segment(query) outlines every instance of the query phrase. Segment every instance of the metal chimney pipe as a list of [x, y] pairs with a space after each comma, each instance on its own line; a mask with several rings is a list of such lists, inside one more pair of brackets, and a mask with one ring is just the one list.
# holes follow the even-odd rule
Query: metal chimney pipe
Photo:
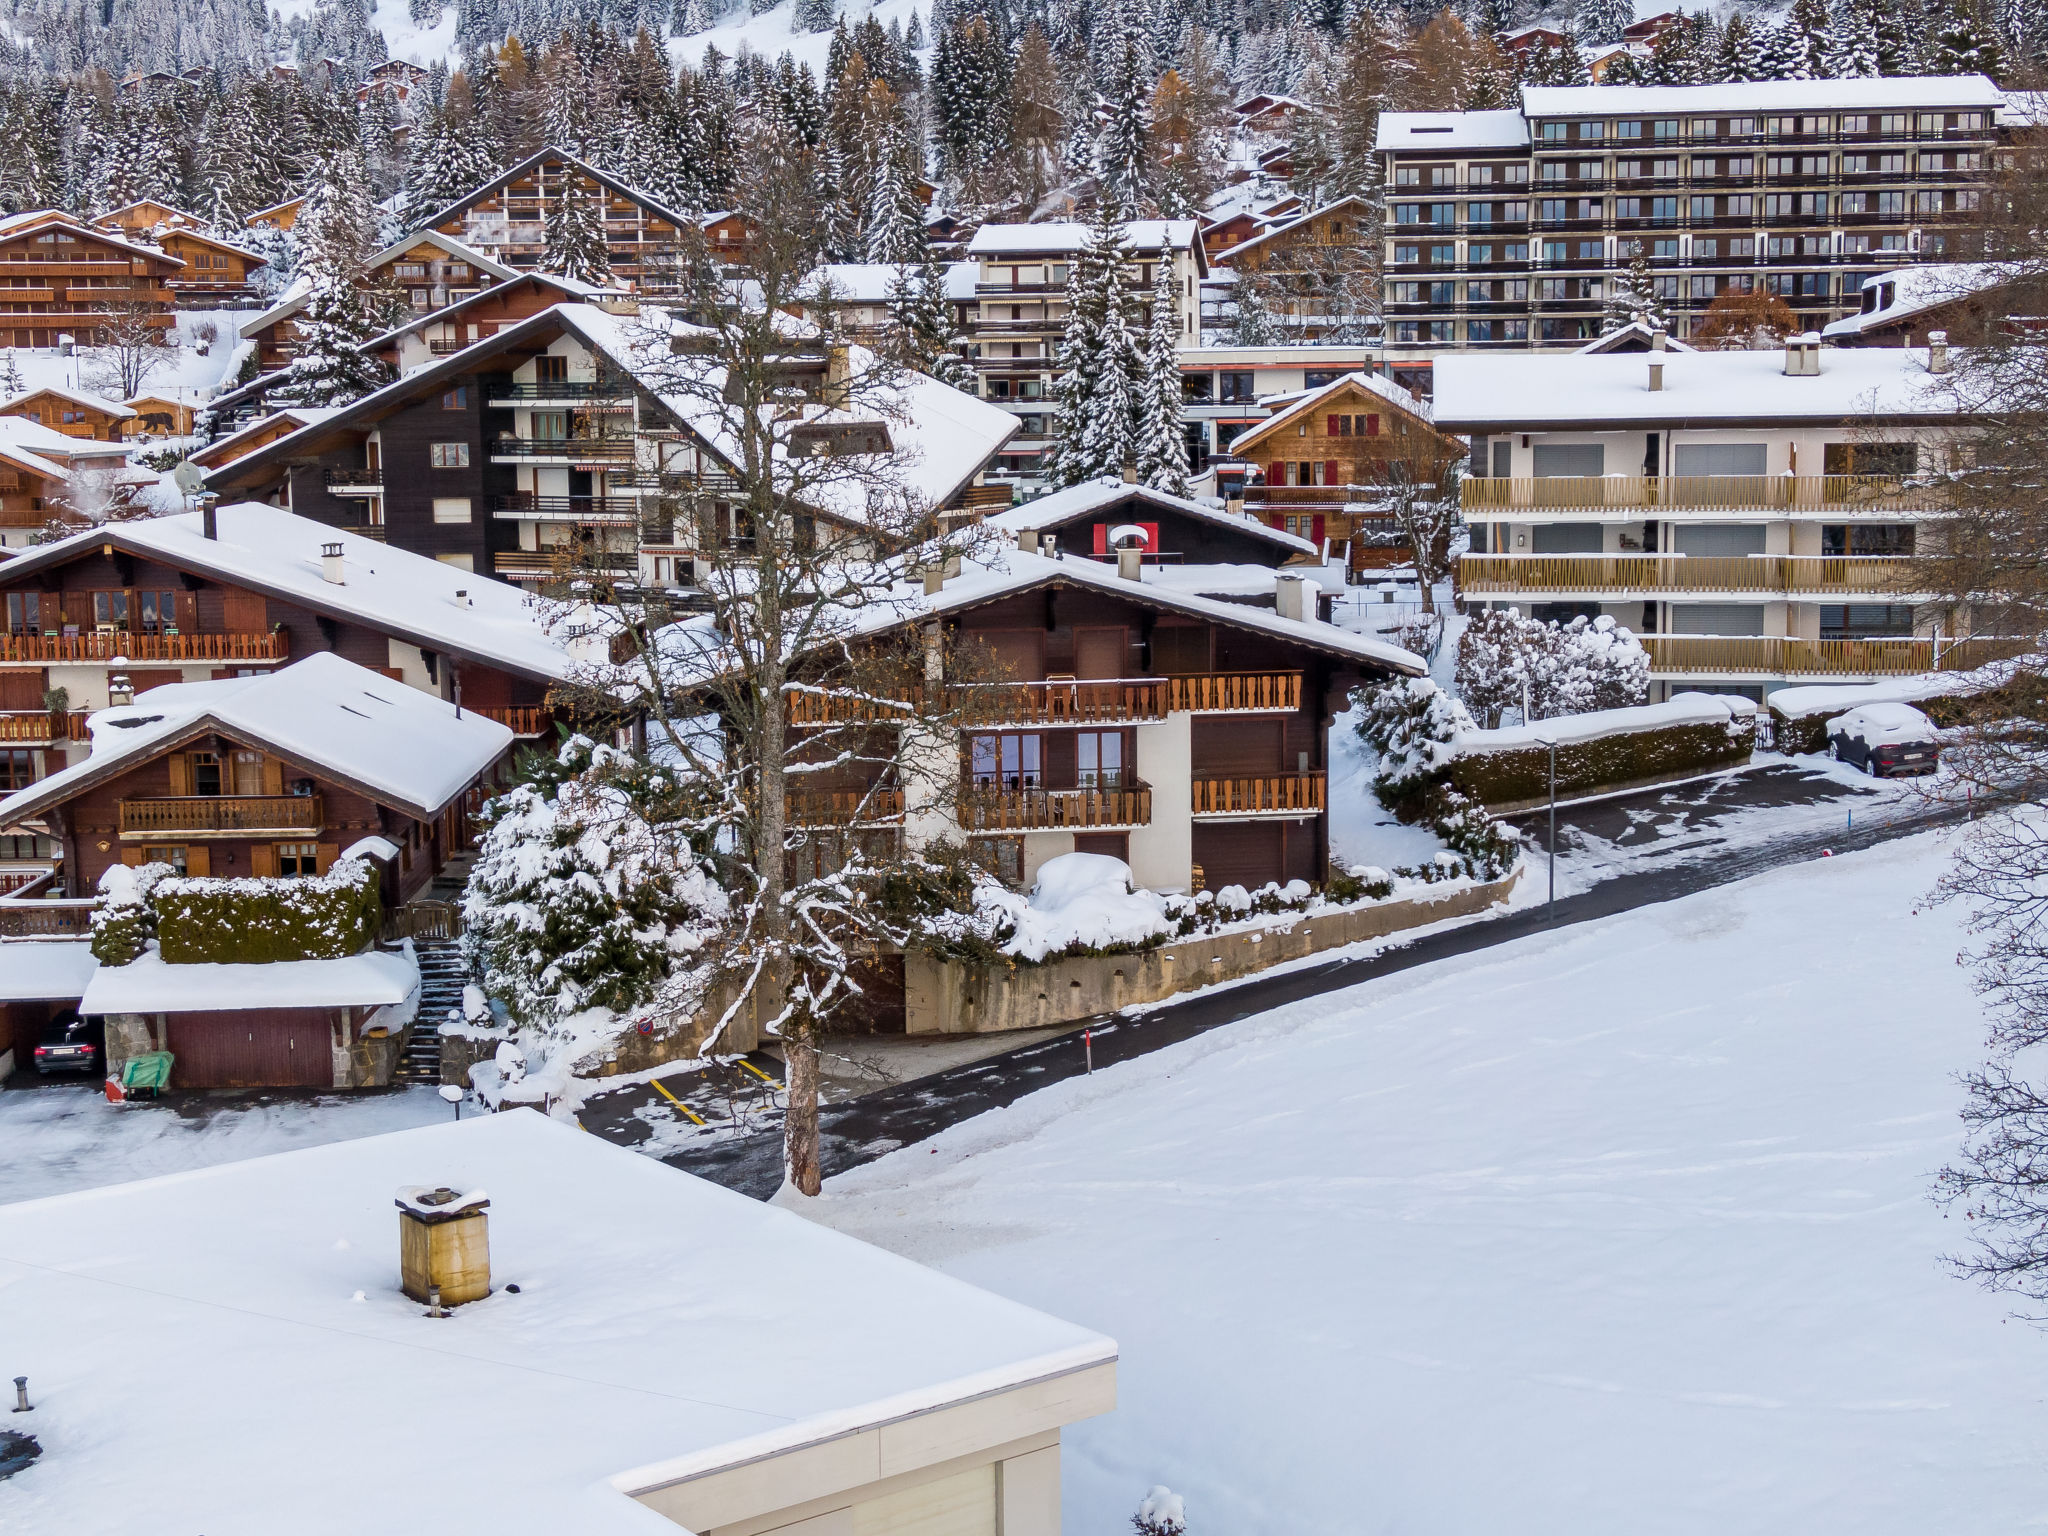
[[322, 573], [324, 581], [330, 584], [345, 584], [345, 570], [342, 544], [337, 542], [323, 544], [321, 552]]
[[202, 536], [209, 541], [218, 541], [217, 510], [218, 494], [209, 492], [200, 496], [200, 505], [202, 520]]

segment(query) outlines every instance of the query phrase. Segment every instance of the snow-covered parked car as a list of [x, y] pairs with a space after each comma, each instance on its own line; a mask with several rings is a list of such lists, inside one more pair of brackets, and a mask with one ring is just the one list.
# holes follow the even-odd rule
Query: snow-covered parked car
[[1936, 726], [1921, 711], [1905, 703], [1872, 703], [1827, 721], [1831, 756], [1860, 767], [1873, 776], [1933, 773], [1938, 765], [1938, 749]]

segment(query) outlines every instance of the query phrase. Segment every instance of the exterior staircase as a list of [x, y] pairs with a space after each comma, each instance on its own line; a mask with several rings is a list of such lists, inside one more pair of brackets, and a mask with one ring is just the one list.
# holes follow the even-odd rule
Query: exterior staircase
[[[405, 1053], [395, 1072], [396, 1082], [441, 1082], [441, 1050], [440, 1027], [451, 1012], [460, 1018], [465, 985], [472, 979], [459, 935], [460, 925], [458, 919], [447, 924], [448, 936], [421, 937], [417, 932], [412, 937], [421, 977], [420, 1002]], [[423, 902], [458, 906], [469, 871], [470, 855], [462, 854], [450, 860], [423, 895]]]

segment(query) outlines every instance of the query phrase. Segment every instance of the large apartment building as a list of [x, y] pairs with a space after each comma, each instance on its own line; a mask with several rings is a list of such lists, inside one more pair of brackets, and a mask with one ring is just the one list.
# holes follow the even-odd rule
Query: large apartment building
[[1472, 544], [1456, 576], [1468, 604], [1512, 607], [1539, 619], [1608, 615], [1635, 631], [1649, 650], [1655, 694], [1698, 688], [1760, 696], [1785, 683], [1847, 681], [1976, 664], [2005, 654], [1997, 637], [1968, 635], [1967, 615], [1948, 614], [1911, 586], [1912, 557], [1928, 521], [1942, 514], [1937, 483], [1960, 425], [1956, 396], [1944, 387], [1947, 347], [1824, 350], [1810, 338], [1776, 351], [1441, 357], [1437, 363], [1436, 426], [1471, 438], [1470, 471], [1460, 487]]
[[1377, 144], [1386, 183], [1385, 310], [1388, 357], [1430, 355], [1443, 350], [1576, 347], [1598, 334], [1607, 299], [1640, 243], [1676, 335], [1691, 335], [1717, 296], [1766, 289], [1814, 330], [1858, 308], [1863, 280], [1895, 265], [1952, 259], [1975, 212], [2007, 102], [1991, 79], [1970, 75], [1650, 87], [1524, 87], [1519, 110], [1383, 114]]
[[[1042, 457], [1051, 444], [1055, 359], [1066, 322], [1065, 288], [1071, 267], [1089, 240], [1091, 225], [1075, 222], [982, 225], [967, 247], [967, 259], [976, 264], [975, 298], [970, 327], [981, 396], [1020, 418], [1020, 430], [1006, 446], [997, 467], [1004, 476], [1029, 486], [1038, 484]], [[1184, 347], [1195, 344], [1199, 327], [1199, 283], [1208, 272], [1197, 220], [1134, 221], [1125, 226], [1129, 249], [1128, 280], [1142, 310], [1147, 308], [1163, 246], [1170, 254]]]

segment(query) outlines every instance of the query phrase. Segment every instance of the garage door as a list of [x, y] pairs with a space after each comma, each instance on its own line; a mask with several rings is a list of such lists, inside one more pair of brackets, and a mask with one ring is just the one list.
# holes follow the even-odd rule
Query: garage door
[[1202, 868], [1204, 886], [1211, 891], [1235, 884], [1252, 891], [1270, 882], [1285, 881], [1285, 824], [1279, 820], [1243, 823], [1197, 822], [1192, 829], [1193, 862]]
[[333, 1080], [330, 1026], [322, 1019], [247, 1012], [176, 1015], [170, 1024], [167, 1041], [176, 1058], [172, 1085], [183, 1088], [288, 1086], [331, 1087]]

